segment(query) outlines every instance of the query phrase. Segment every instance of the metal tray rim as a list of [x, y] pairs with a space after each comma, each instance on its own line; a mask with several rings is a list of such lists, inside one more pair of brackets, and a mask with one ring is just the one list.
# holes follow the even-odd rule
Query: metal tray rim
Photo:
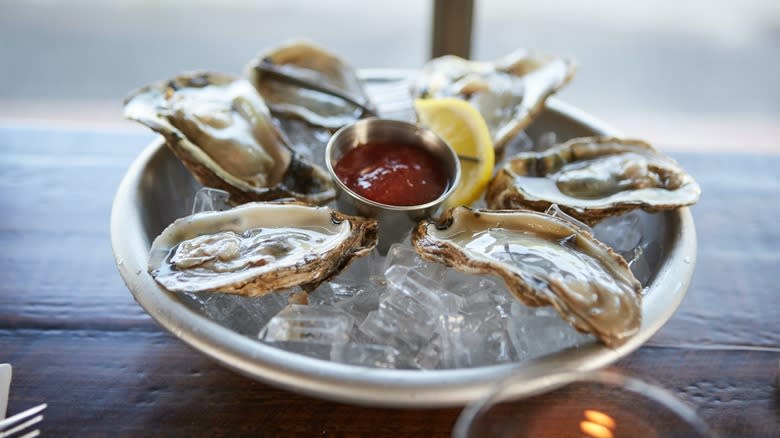
[[[466, 369], [425, 371], [374, 369], [324, 361], [280, 350], [236, 333], [188, 309], [157, 284], [145, 270], [149, 243], [142, 236], [140, 180], [147, 165], [154, 156], [165, 151], [163, 139], [155, 139], [134, 161], [124, 176], [115, 196], [111, 216], [111, 241], [116, 264], [123, 279], [137, 302], [162, 326], [187, 344], [234, 370], [258, 380], [293, 391], [341, 402], [374, 406], [428, 408], [464, 405], [483, 396], [497, 383], [509, 376], [537, 384], [552, 373], [559, 372], [594, 370], [614, 362], [638, 348], [662, 327], [673, 314], [686, 294], [694, 270], [696, 254], [696, 233], [692, 217], [687, 207], [667, 214], [671, 243], [668, 253], [649, 288], [643, 304], [643, 323], [640, 332], [625, 344], [614, 350], [595, 344], [560, 352], [523, 364], [508, 364]], [[577, 108], [554, 99], [548, 99], [546, 110], [585, 125], [596, 133], [618, 135], [614, 129]]]

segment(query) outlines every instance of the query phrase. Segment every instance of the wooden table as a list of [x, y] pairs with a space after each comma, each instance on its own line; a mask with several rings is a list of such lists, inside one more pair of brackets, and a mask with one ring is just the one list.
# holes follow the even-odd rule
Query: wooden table
[[[110, 205], [119, 182], [131, 161], [153, 137], [139, 131], [105, 131], [0, 123], [0, 246], [0, 361], [15, 366], [8, 412], [14, 413], [42, 402], [50, 404], [41, 429], [45, 436], [190, 436], [285, 435], [448, 436], [460, 409], [406, 410], [365, 408], [323, 401], [280, 390], [234, 373], [190, 348], [157, 326], [134, 301], [116, 272], [109, 241]], [[688, 296], [672, 320], [642, 348], [613, 366], [618, 370], [661, 384], [698, 409], [710, 426], [723, 436], [746, 437], [780, 436], [780, 394], [776, 381], [780, 356], [780, 225], [780, 156], [761, 155], [672, 153], [701, 183], [704, 195], [693, 209], [699, 244], [697, 269]]]

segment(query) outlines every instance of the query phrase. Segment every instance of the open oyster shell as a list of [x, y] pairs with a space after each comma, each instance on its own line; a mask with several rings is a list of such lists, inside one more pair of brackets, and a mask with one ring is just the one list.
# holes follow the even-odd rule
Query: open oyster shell
[[353, 259], [367, 254], [375, 247], [377, 240], [377, 222], [373, 219], [345, 215], [329, 208], [287, 203], [248, 203], [224, 212], [204, 212], [179, 219], [169, 226], [154, 240], [150, 252], [148, 269], [157, 282], [170, 291], [215, 291], [254, 296], [299, 285], [308, 290], [312, 290], [348, 266]]
[[274, 114], [283, 117], [295, 117], [314, 125], [334, 130], [367, 115], [365, 109], [371, 105], [355, 70], [341, 58], [307, 42], [295, 42], [275, 49], [250, 62], [246, 69], [246, 75], [263, 97]]
[[565, 212], [590, 225], [606, 217], [621, 214], [633, 209], [640, 208], [651, 212], [672, 209], [696, 203], [701, 192], [697, 182], [673, 160], [662, 154], [646, 143], [638, 140], [609, 137], [585, 137], [573, 139], [542, 152], [528, 152], [519, 154], [513, 158], [498, 172], [490, 183], [486, 192], [487, 205], [493, 209], [509, 209], [528, 208], [542, 211], [555, 203]]
[[458, 207], [449, 211], [440, 223], [428, 221], [420, 223], [413, 232], [412, 241], [418, 253], [426, 259], [445, 264], [465, 273], [484, 274], [496, 274], [502, 277], [515, 296], [530, 306], [552, 305], [562, 317], [579, 331], [592, 333], [609, 346], [619, 346], [639, 330], [641, 323], [641, 286], [630, 270], [625, 260], [587, 232], [567, 221], [538, 212], [528, 211], [482, 211]]
[[423, 68], [414, 85], [413, 93], [417, 96], [425, 98], [446, 97], [459, 97], [467, 100], [479, 110], [488, 125], [496, 150], [501, 151], [505, 145], [530, 124], [543, 108], [545, 100], [569, 82], [577, 69], [572, 60], [555, 56], [534, 54], [526, 50], [520, 49], [492, 62], [479, 62], [466, 60], [453, 55], [448, 55], [431, 60]]
[[203, 185], [227, 190], [235, 202], [243, 202], [293, 197], [303, 201], [320, 204], [335, 198], [335, 188], [326, 171], [294, 154], [278, 129], [274, 126], [268, 109], [260, 96], [248, 81], [216, 73], [197, 72], [183, 74], [170, 80], [149, 85], [133, 92], [125, 101], [125, 116], [141, 123], [164, 136], [167, 144], [174, 153]]

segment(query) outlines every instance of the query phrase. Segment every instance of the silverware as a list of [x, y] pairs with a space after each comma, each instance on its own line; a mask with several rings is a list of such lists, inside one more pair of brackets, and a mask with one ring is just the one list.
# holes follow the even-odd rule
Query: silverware
[[0, 421], [0, 438], [14, 437], [23, 438], [30, 438], [38, 436], [40, 433], [39, 429], [29, 430], [43, 419], [42, 411], [48, 406], [44, 403], [19, 413], [4, 420]]
[[10, 364], [0, 364], [0, 420], [5, 418], [12, 374], [12, 368]]

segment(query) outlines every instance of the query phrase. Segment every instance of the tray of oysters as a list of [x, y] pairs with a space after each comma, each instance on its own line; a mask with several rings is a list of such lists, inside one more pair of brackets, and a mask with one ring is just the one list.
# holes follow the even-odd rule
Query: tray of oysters
[[[696, 258], [695, 227], [687, 207], [697, 202], [700, 191], [694, 179], [675, 161], [642, 140], [624, 136], [587, 113], [550, 97], [570, 82], [576, 71], [572, 59], [520, 49], [494, 61], [471, 61], [452, 56], [433, 59], [417, 70], [357, 70], [337, 54], [309, 42], [291, 42], [264, 51], [237, 76], [215, 72], [186, 72], [132, 91], [124, 103], [124, 115], [160, 134], [130, 166], [115, 196], [111, 221], [112, 246], [119, 271], [136, 300], [158, 323], [189, 345], [230, 368], [267, 383], [322, 398], [370, 405], [427, 407], [461, 405], [479, 397], [508, 375], [536, 386], [553, 372], [595, 369], [610, 364], [642, 345], [671, 317], [688, 289]], [[377, 242], [383, 228], [394, 224], [341, 210], [334, 200], [339, 190], [325, 163], [326, 144], [339, 129], [369, 117], [417, 123], [414, 100], [445, 97], [465, 99], [484, 117], [495, 149], [495, 169], [483, 194], [473, 204], [440, 209], [421, 219], [398, 241]]]

